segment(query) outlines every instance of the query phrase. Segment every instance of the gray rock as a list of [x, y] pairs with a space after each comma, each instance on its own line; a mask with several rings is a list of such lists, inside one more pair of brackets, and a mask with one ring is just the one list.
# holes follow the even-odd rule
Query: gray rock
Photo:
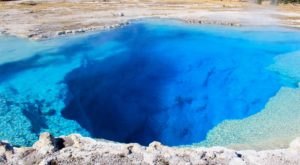
[[58, 36], [65, 35], [67, 33], [64, 31], [59, 31], [55, 34]]
[[91, 138], [83, 137], [78, 134], [73, 134], [66, 136], [55, 138], [50, 133], [42, 133], [39, 139], [32, 147], [12, 147], [9, 143], [1, 142], [0, 145], [0, 164], [38, 164], [42, 165], [55, 164], [122, 164], [204, 164], [220, 164], [241, 165], [245, 164], [250, 165], [259, 165], [270, 164], [274, 165], [285, 164], [300, 164], [300, 138], [298, 138], [291, 143], [289, 149], [284, 149], [264, 151], [236, 151], [221, 147], [205, 148], [171, 147], [165, 146], [158, 142], [153, 142], [148, 147], [133, 143], [127, 144], [117, 143], [104, 140], [96, 140]]
[[78, 30], [75, 30], [72, 32], [76, 34], [77, 33], [84, 33], [86, 31], [83, 29], [76, 29]]
[[70, 34], [74, 32], [71, 30], [66, 30], [65, 32], [66, 34]]

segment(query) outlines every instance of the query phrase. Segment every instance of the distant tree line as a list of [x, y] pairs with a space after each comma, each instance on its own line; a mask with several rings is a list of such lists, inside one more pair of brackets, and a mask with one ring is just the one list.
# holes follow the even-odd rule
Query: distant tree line
[[[270, 0], [271, 4], [276, 5], [280, 3], [285, 3], [283, 4], [292, 3], [296, 3], [300, 4], [300, 0]], [[264, 1], [262, 0], [256, 0], [257, 3], [260, 4]]]

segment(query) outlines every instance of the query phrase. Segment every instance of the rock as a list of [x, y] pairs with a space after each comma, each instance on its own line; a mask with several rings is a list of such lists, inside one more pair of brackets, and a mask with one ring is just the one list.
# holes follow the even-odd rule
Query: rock
[[162, 146], [163, 145], [159, 142], [155, 142], [157, 141], [150, 143], [148, 149], [156, 151], [154, 150], [161, 150]]
[[300, 153], [300, 137], [297, 138], [290, 143], [289, 148], [293, 150], [299, 151]]
[[0, 29], [0, 35], [7, 34], [7, 31], [4, 29]]
[[74, 32], [71, 30], [66, 30], [65, 32], [66, 34], [70, 34]]
[[53, 145], [54, 141], [54, 137], [49, 133], [42, 133], [39, 138], [39, 140], [35, 143], [34, 143], [32, 147], [37, 150], [43, 154], [50, 153], [54, 152], [54, 147]]
[[77, 33], [84, 33], [86, 31], [83, 29], [78, 29], [74, 31], [75, 35]]
[[19, 3], [22, 5], [34, 6], [38, 5], [38, 3], [34, 1], [26, 1], [24, 2]]
[[36, 36], [38, 34], [30, 34], [26, 37], [31, 38], [32, 38]]
[[6, 142], [0, 141], [0, 155], [2, 155], [8, 152], [13, 153], [13, 148], [10, 144]]
[[[64, 148], [64, 139], [60, 138], [55, 138], [49, 133], [42, 133], [39, 138], [39, 140], [35, 143], [33, 144], [32, 148], [36, 149], [37, 150], [42, 154], [52, 153], [57, 151], [63, 148]], [[69, 140], [66, 144], [70, 145], [70, 144]]]
[[42, 34], [41, 36], [40, 34], [38, 38], [41, 39], [47, 39], [48, 37], [48, 35]]
[[134, 164], [219, 164], [240, 165], [247, 164], [252, 165], [256, 164], [259, 165], [270, 164], [274, 165], [285, 164], [300, 164], [300, 152], [295, 152], [295, 150], [299, 150], [300, 138], [297, 139], [292, 142], [289, 149], [285, 149], [264, 151], [235, 151], [221, 147], [207, 148], [170, 147], [165, 146], [158, 142], [153, 142], [146, 147], [134, 143], [128, 144], [117, 143], [104, 140], [97, 140], [90, 138], [82, 137], [81, 135], [77, 134], [55, 138], [50, 133], [42, 133], [39, 139], [32, 147], [27, 147], [15, 148], [7, 143], [1, 142], [0, 145], [0, 164], [40, 164], [44, 165], [53, 164]]
[[65, 137], [63, 140], [65, 141], [63, 143], [64, 147], [69, 147], [74, 145], [74, 140], [73, 142], [72, 138], [68, 137]]
[[9, 159], [13, 156], [14, 152], [14, 150], [12, 146], [8, 143], [6, 142], [0, 141], [0, 164], [4, 164], [8, 161], [6, 160]]
[[65, 35], [67, 33], [64, 31], [59, 31], [55, 34], [58, 36]]

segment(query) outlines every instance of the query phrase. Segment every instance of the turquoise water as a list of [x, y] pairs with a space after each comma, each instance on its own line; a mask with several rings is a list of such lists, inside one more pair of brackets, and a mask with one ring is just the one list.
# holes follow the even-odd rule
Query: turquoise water
[[263, 109], [270, 98], [274, 96], [282, 86], [296, 87], [298, 82], [292, 78], [287, 78], [267, 68], [273, 64], [276, 56], [300, 50], [300, 32], [295, 30], [280, 28], [237, 28], [213, 26], [195, 26], [185, 25], [177, 22], [141, 21], [119, 29], [75, 37], [56, 39], [49, 41], [35, 42], [9, 37], [0, 36], [0, 130], [0, 139], [5, 139], [17, 145], [31, 145], [37, 138], [39, 133], [46, 131], [52, 132], [55, 136], [76, 133], [97, 138], [103, 138], [123, 142], [136, 142], [145, 145], [152, 141], [156, 140], [168, 145], [179, 145], [197, 143], [203, 141], [209, 131], [223, 121], [229, 119], [242, 119], [257, 113]]

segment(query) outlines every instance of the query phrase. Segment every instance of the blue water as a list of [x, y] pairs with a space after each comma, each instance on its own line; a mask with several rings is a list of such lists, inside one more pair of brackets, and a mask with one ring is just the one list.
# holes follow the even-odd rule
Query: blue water
[[[0, 62], [0, 130], [0, 139], [6, 139], [18, 145], [31, 145], [40, 132], [49, 131], [56, 135], [63, 135], [71, 133], [78, 133], [96, 138], [102, 138], [122, 142], [135, 142], [146, 145], [155, 140], [167, 145], [178, 145], [195, 143], [204, 140], [208, 131], [226, 119], [242, 119], [262, 110], [270, 98], [283, 86], [295, 86], [296, 82], [282, 78], [277, 74], [267, 69], [273, 62], [275, 56], [295, 51], [300, 50], [300, 31], [280, 28], [236, 28], [212, 26], [192, 26], [170, 21], [144, 21], [134, 23], [126, 27], [109, 31], [65, 39], [57, 39], [50, 42], [60, 42], [57, 46], [45, 48], [37, 51], [33, 48], [47, 46], [48, 42], [33, 43], [32, 51], [26, 54], [25, 58], [14, 60], [4, 60], [15, 52], [9, 51], [14, 42], [22, 39], [0, 39], [0, 50], [2, 58]], [[17, 48], [22, 49], [22, 43]]]

